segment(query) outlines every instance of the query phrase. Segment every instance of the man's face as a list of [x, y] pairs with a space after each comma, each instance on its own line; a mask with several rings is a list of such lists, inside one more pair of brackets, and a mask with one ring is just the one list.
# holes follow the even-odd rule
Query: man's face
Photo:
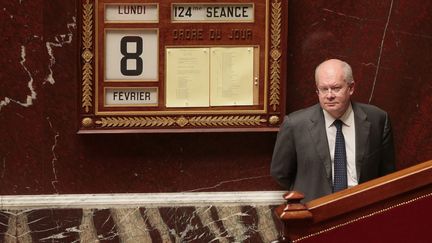
[[344, 72], [340, 63], [330, 63], [332, 62], [321, 65], [323, 66], [319, 68], [316, 79], [317, 92], [318, 96], [321, 107], [329, 113], [335, 118], [339, 118], [344, 114], [348, 107], [350, 103], [350, 98], [354, 91], [354, 83], [348, 85], [344, 79]]

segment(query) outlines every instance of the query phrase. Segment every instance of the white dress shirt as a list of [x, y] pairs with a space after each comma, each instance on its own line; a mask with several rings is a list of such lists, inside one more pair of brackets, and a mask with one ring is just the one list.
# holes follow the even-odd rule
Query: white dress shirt
[[[342, 131], [344, 137], [346, 149], [347, 163], [347, 177], [348, 187], [354, 186], [358, 184], [358, 181], [356, 169], [355, 154], [356, 154], [355, 147], [355, 129], [354, 114], [351, 103], [347, 110], [339, 119], [343, 122]], [[337, 119], [330, 115], [327, 111], [323, 110], [324, 114], [326, 130], [332, 164], [332, 180], [334, 175], [334, 156], [335, 146], [336, 128], [332, 123]]]

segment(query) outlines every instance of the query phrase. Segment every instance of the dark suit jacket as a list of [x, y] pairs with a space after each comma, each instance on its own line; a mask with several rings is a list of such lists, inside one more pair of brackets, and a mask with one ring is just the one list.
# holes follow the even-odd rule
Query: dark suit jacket
[[[332, 173], [331, 160], [325, 126], [324, 115], [321, 106], [317, 104], [308, 108], [290, 114], [286, 116], [278, 134], [271, 164], [271, 174], [285, 189], [299, 191], [305, 194], [305, 202], [332, 193]], [[370, 105], [352, 102], [352, 107], [354, 112], [356, 157], [356, 169], [358, 182], [361, 183], [395, 171], [393, 136], [390, 121], [386, 112], [374, 106]]]

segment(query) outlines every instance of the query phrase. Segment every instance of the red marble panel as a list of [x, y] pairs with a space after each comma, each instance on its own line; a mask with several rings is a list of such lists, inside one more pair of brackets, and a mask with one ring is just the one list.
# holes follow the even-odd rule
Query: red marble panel
[[39, 210], [34, 210], [27, 212], [28, 227], [30, 230], [30, 234], [33, 242], [72, 242], [79, 241], [80, 237], [79, 231], [80, 233], [79, 227], [81, 223], [82, 215], [82, 209], [43, 209]]
[[98, 240], [102, 242], [120, 242], [119, 235], [116, 224], [115, 223], [111, 215], [110, 209], [95, 209], [93, 214], [93, 218], [94, 226], [97, 236]]
[[10, 215], [10, 213], [6, 211], [0, 211], [0, 241], [3, 241], [4, 238], [7, 233], [9, 221]]
[[[100, 208], [90, 210], [85, 208], [72, 209], [68, 208], [61, 208], [31, 209], [19, 210], [15, 208], [12, 212], [0, 211], [0, 242], [114, 242], [151, 242], [155, 243], [168, 242], [194, 242], [198, 243], [205, 242], [268, 242], [269, 239], [263, 241], [264, 237], [276, 238], [276, 232], [272, 227], [272, 222], [258, 219], [257, 207], [248, 205], [230, 206], [217, 207], [213, 206], [164, 207], [160, 208], [128, 208], [123, 206], [106, 209]], [[218, 210], [223, 211], [224, 216], [220, 219], [217, 215], [209, 216]]]
[[210, 212], [211, 218], [219, 230], [220, 234], [219, 237], [223, 237], [227, 239], [228, 241], [233, 242], [235, 241], [235, 238], [232, 236], [228, 234], [228, 230], [227, 229], [224, 225], [220, 217], [216, 208], [217, 207], [212, 206], [211, 208], [210, 206]]
[[[275, 138], [275, 133], [156, 134], [114, 135], [77, 135], [76, 119], [79, 107], [78, 94], [79, 85], [77, 60], [79, 56], [77, 33], [77, 7], [81, 1], [36, 1], [0, 1], [0, 194], [102, 193], [119, 192], [237, 191], [242, 190], [276, 190], [280, 189], [269, 175], [269, 165]], [[429, 78], [432, 67], [432, 3], [404, 0], [366, 1], [349, 1], [326, 0], [309, 1], [291, 0], [289, 6], [288, 80], [287, 113], [317, 102], [313, 78], [313, 72], [316, 65], [326, 58], [342, 58], [352, 64], [357, 85], [354, 100], [374, 104], [388, 111], [393, 121], [398, 167], [403, 168], [432, 158], [432, 112], [432, 86]]]
[[259, 233], [258, 226], [258, 215], [255, 207], [247, 205], [248, 206], [242, 206], [242, 212], [243, 216], [242, 217], [242, 221], [247, 229], [246, 233], [244, 234], [248, 236], [248, 241], [256, 243], [264, 243], [263, 239]]
[[197, 213], [195, 207], [190, 207], [170, 208], [164, 207], [159, 209], [160, 214], [164, 222], [168, 228], [170, 233], [170, 237], [173, 242], [210, 242], [216, 238], [213, 233], [209, 231], [208, 227], [203, 225], [198, 214]]
[[146, 225], [146, 229], [147, 229], [152, 241], [156, 243], [163, 242], [163, 240], [161, 236], [161, 234], [156, 227], [158, 226], [150, 223], [149, 216], [146, 215], [146, 208], [141, 207], [139, 210], [140, 210], [140, 213], [142, 216]]

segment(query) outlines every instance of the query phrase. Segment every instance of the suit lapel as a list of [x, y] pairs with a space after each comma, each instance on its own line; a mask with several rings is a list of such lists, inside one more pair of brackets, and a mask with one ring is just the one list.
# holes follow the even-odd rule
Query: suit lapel
[[312, 113], [315, 114], [311, 118], [309, 126], [309, 129], [312, 140], [313, 140], [316, 151], [320, 158], [320, 161], [323, 161], [327, 177], [331, 184], [331, 159], [330, 155], [328, 142], [327, 137], [323, 112], [319, 104], [315, 106], [316, 111]]
[[366, 113], [357, 105], [353, 101], [352, 105], [354, 113], [355, 124], [356, 150], [356, 167], [357, 177], [360, 184], [361, 182], [360, 180], [361, 176], [361, 170], [364, 156], [367, 145], [369, 139], [370, 129], [370, 123], [367, 119]]

